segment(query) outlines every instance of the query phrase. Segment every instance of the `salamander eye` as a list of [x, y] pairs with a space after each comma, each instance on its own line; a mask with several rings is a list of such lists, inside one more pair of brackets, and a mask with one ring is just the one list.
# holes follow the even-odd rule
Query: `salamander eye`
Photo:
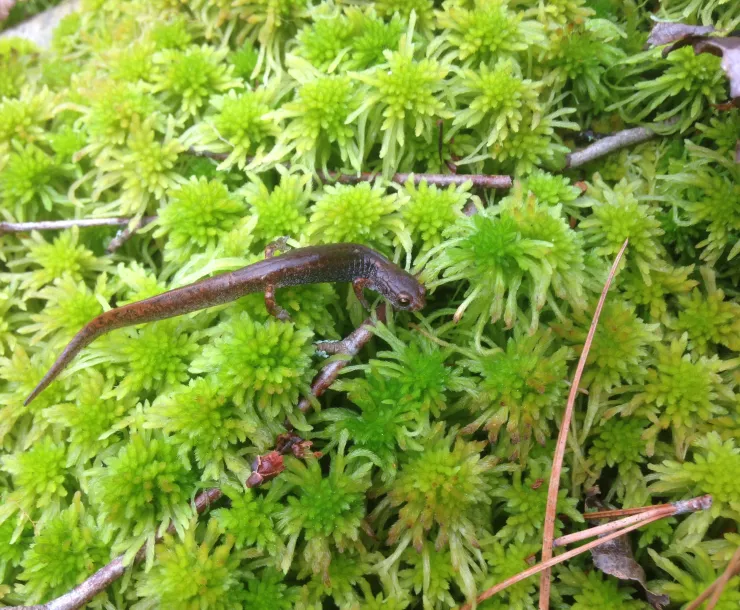
[[398, 304], [402, 307], [406, 307], [410, 305], [411, 303], [411, 299], [409, 295], [403, 294], [398, 296]]

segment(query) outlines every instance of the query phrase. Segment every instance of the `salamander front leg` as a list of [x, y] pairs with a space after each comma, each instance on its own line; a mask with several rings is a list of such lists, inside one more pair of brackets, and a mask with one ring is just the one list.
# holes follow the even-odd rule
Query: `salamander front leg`
[[[270, 314], [279, 320], [284, 321], [290, 321], [290, 316], [287, 311], [277, 304], [275, 298], [275, 286], [271, 284], [267, 284], [264, 295], [266, 308]], [[265, 248], [265, 259], [275, 256], [276, 252], [289, 250], [290, 246], [287, 244], [289, 237], [285, 236], [279, 238], [268, 244]]]
[[358, 278], [353, 280], [352, 284], [354, 292], [357, 298], [366, 310], [370, 310], [370, 306], [368, 302], [364, 296], [363, 291], [367, 284], [368, 284], [368, 280], [365, 278]]
[[265, 306], [270, 314], [279, 320], [287, 322], [291, 320], [289, 313], [277, 304], [275, 298], [275, 288], [273, 284], [270, 284], [266, 286], [264, 294]]

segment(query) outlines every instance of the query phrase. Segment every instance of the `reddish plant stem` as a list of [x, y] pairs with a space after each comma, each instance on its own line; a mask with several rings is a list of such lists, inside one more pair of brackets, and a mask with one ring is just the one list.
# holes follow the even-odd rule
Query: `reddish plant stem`
[[705, 610], [713, 610], [718, 602], [724, 590], [732, 577], [740, 573], [740, 547], [738, 547], [729, 562], [724, 572], [685, 609], [688, 610], [697, 610], [705, 601], [709, 600]]
[[[593, 339], [608, 291], [615, 276], [622, 257], [628, 244], [626, 239], [613, 263], [599, 300], [590, 326], [571, 386], [560, 428], [551, 471], [548, 492], [547, 503], [543, 533], [543, 540], [542, 559], [545, 564], [552, 556], [552, 548], [554, 535], [556, 512], [560, 478], [567, 440], [579, 386]], [[540, 579], [540, 591], [539, 606], [540, 610], [548, 610], [550, 593], [551, 581], [549, 569], [544, 569]]]
[[[96, 572], [79, 585], [67, 593], [45, 604], [20, 607], [16, 610], [76, 610], [82, 607], [123, 575], [126, 569], [122, 554]], [[278, 443], [276, 450], [258, 457], [255, 461], [256, 469], [245, 483], [246, 487], [256, 487], [277, 475], [282, 469], [282, 455], [292, 452], [296, 455], [296, 447], [300, 447], [300, 443]], [[343, 347], [340, 352], [354, 357], [369, 341], [373, 337], [372, 328], [378, 321], [386, 322], [386, 305], [382, 304], [376, 309], [376, 316], [367, 318], [358, 328], [338, 343]], [[347, 364], [348, 360], [329, 362], [315, 377], [311, 386], [311, 392], [316, 397], [321, 396], [336, 379], [339, 373]], [[194, 507], [197, 514], [202, 514], [223, 495], [219, 488], [209, 488], [200, 493], [194, 500]], [[304, 398], [299, 402], [299, 408], [305, 412], [311, 407], [311, 401]], [[134, 563], [138, 563], [145, 558], [145, 547], [142, 547], [135, 556]], [[167, 533], [175, 533], [174, 523], [169, 525]]]
[[[512, 177], [507, 175], [463, 174], [402, 173], [395, 173], [388, 179], [392, 182], [404, 184], [412, 177], [415, 184], [425, 181], [429, 184], [437, 186], [462, 185], [469, 181], [476, 187], [490, 189], [508, 189], [513, 185]], [[345, 174], [333, 171], [327, 172], [317, 172], [316, 176], [322, 181], [346, 184], [357, 184], [363, 182], [372, 182], [384, 178], [380, 173], [364, 172], [357, 174]], [[205, 151], [198, 151], [190, 149], [189, 154], [222, 161], [229, 156], [225, 153], [216, 153]]]

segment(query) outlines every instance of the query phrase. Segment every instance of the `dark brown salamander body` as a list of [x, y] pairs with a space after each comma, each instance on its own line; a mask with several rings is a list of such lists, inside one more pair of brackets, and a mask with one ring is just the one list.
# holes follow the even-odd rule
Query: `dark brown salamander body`
[[318, 283], [352, 282], [356, 293], [363, 303], [362, 289], [366, 287], [376, 291], [388, 299], [396, 309], [416, 311], [425, 305], [425, 288], [412, 276], [370, 248], [355, 244], [333, 244], [296, 249], [279, 256], [268, 258], [236, 271], [218, 275], [147, 299], [110, 310], [95, 318], [76, 334], [50, 369], [23, 404], [28, 404], [47, 387], [79, 352], [98, 337], [114, 329], [170, 318], [206, 308], [227, 303], [254, 292], [266, 292], [266, 305], [271, 313], [282, 320], [288, 319], [287, 313], [275, 305], [273, 298], [275, 288], [294, 285]]

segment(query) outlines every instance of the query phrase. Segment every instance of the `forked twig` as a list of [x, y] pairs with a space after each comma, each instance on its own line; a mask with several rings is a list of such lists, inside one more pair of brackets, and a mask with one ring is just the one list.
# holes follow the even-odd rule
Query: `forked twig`
[[[460, 186], [468, 182], [479, 188], [494, 189], [509, 189], [513, 183], [512, 177], [507, 175], [469, 174], [404, 173], [394, 173], [389, 179], [393, 183], [404, 184], [411, 178], [416, 186], [422, 182], [441, 187], [453, 185]], [[320, 172], [319, 177], [325, 181], [346, 184], [357, 184], [363, 182], [373, 182], [383, 177], [379, 173], [362, 172], [358, 174], [343, 174], [336, 172]]]
[[[613, 263], [595, 310], [591, 324], [574, 376], [570, 389], [560, 428], [552, 466], [549, 484], [543, 535], [542, 559], [545, 564], [552, 556], [552, 549], [554, 534], [559, 485], [567, 439], [573, 414], [575, 401], [586, 362], [608, 291], [615, 276], [620, 262], [628, 244], [626, 239]], [[540, 610], [548, 610], [551, 582], [549, 569], [545, 569], [541, 576], [539, 606]]]
[[151, 222], [155, 221], [158, 216], [147, 216], [149, 217], [144, 217], [140, 220], [132, 227], [127, 227], [120, 231], [111, 241], [106, 248], [106, 251], [111, 254], [117, 250], [137, 232], [140, 229]]

